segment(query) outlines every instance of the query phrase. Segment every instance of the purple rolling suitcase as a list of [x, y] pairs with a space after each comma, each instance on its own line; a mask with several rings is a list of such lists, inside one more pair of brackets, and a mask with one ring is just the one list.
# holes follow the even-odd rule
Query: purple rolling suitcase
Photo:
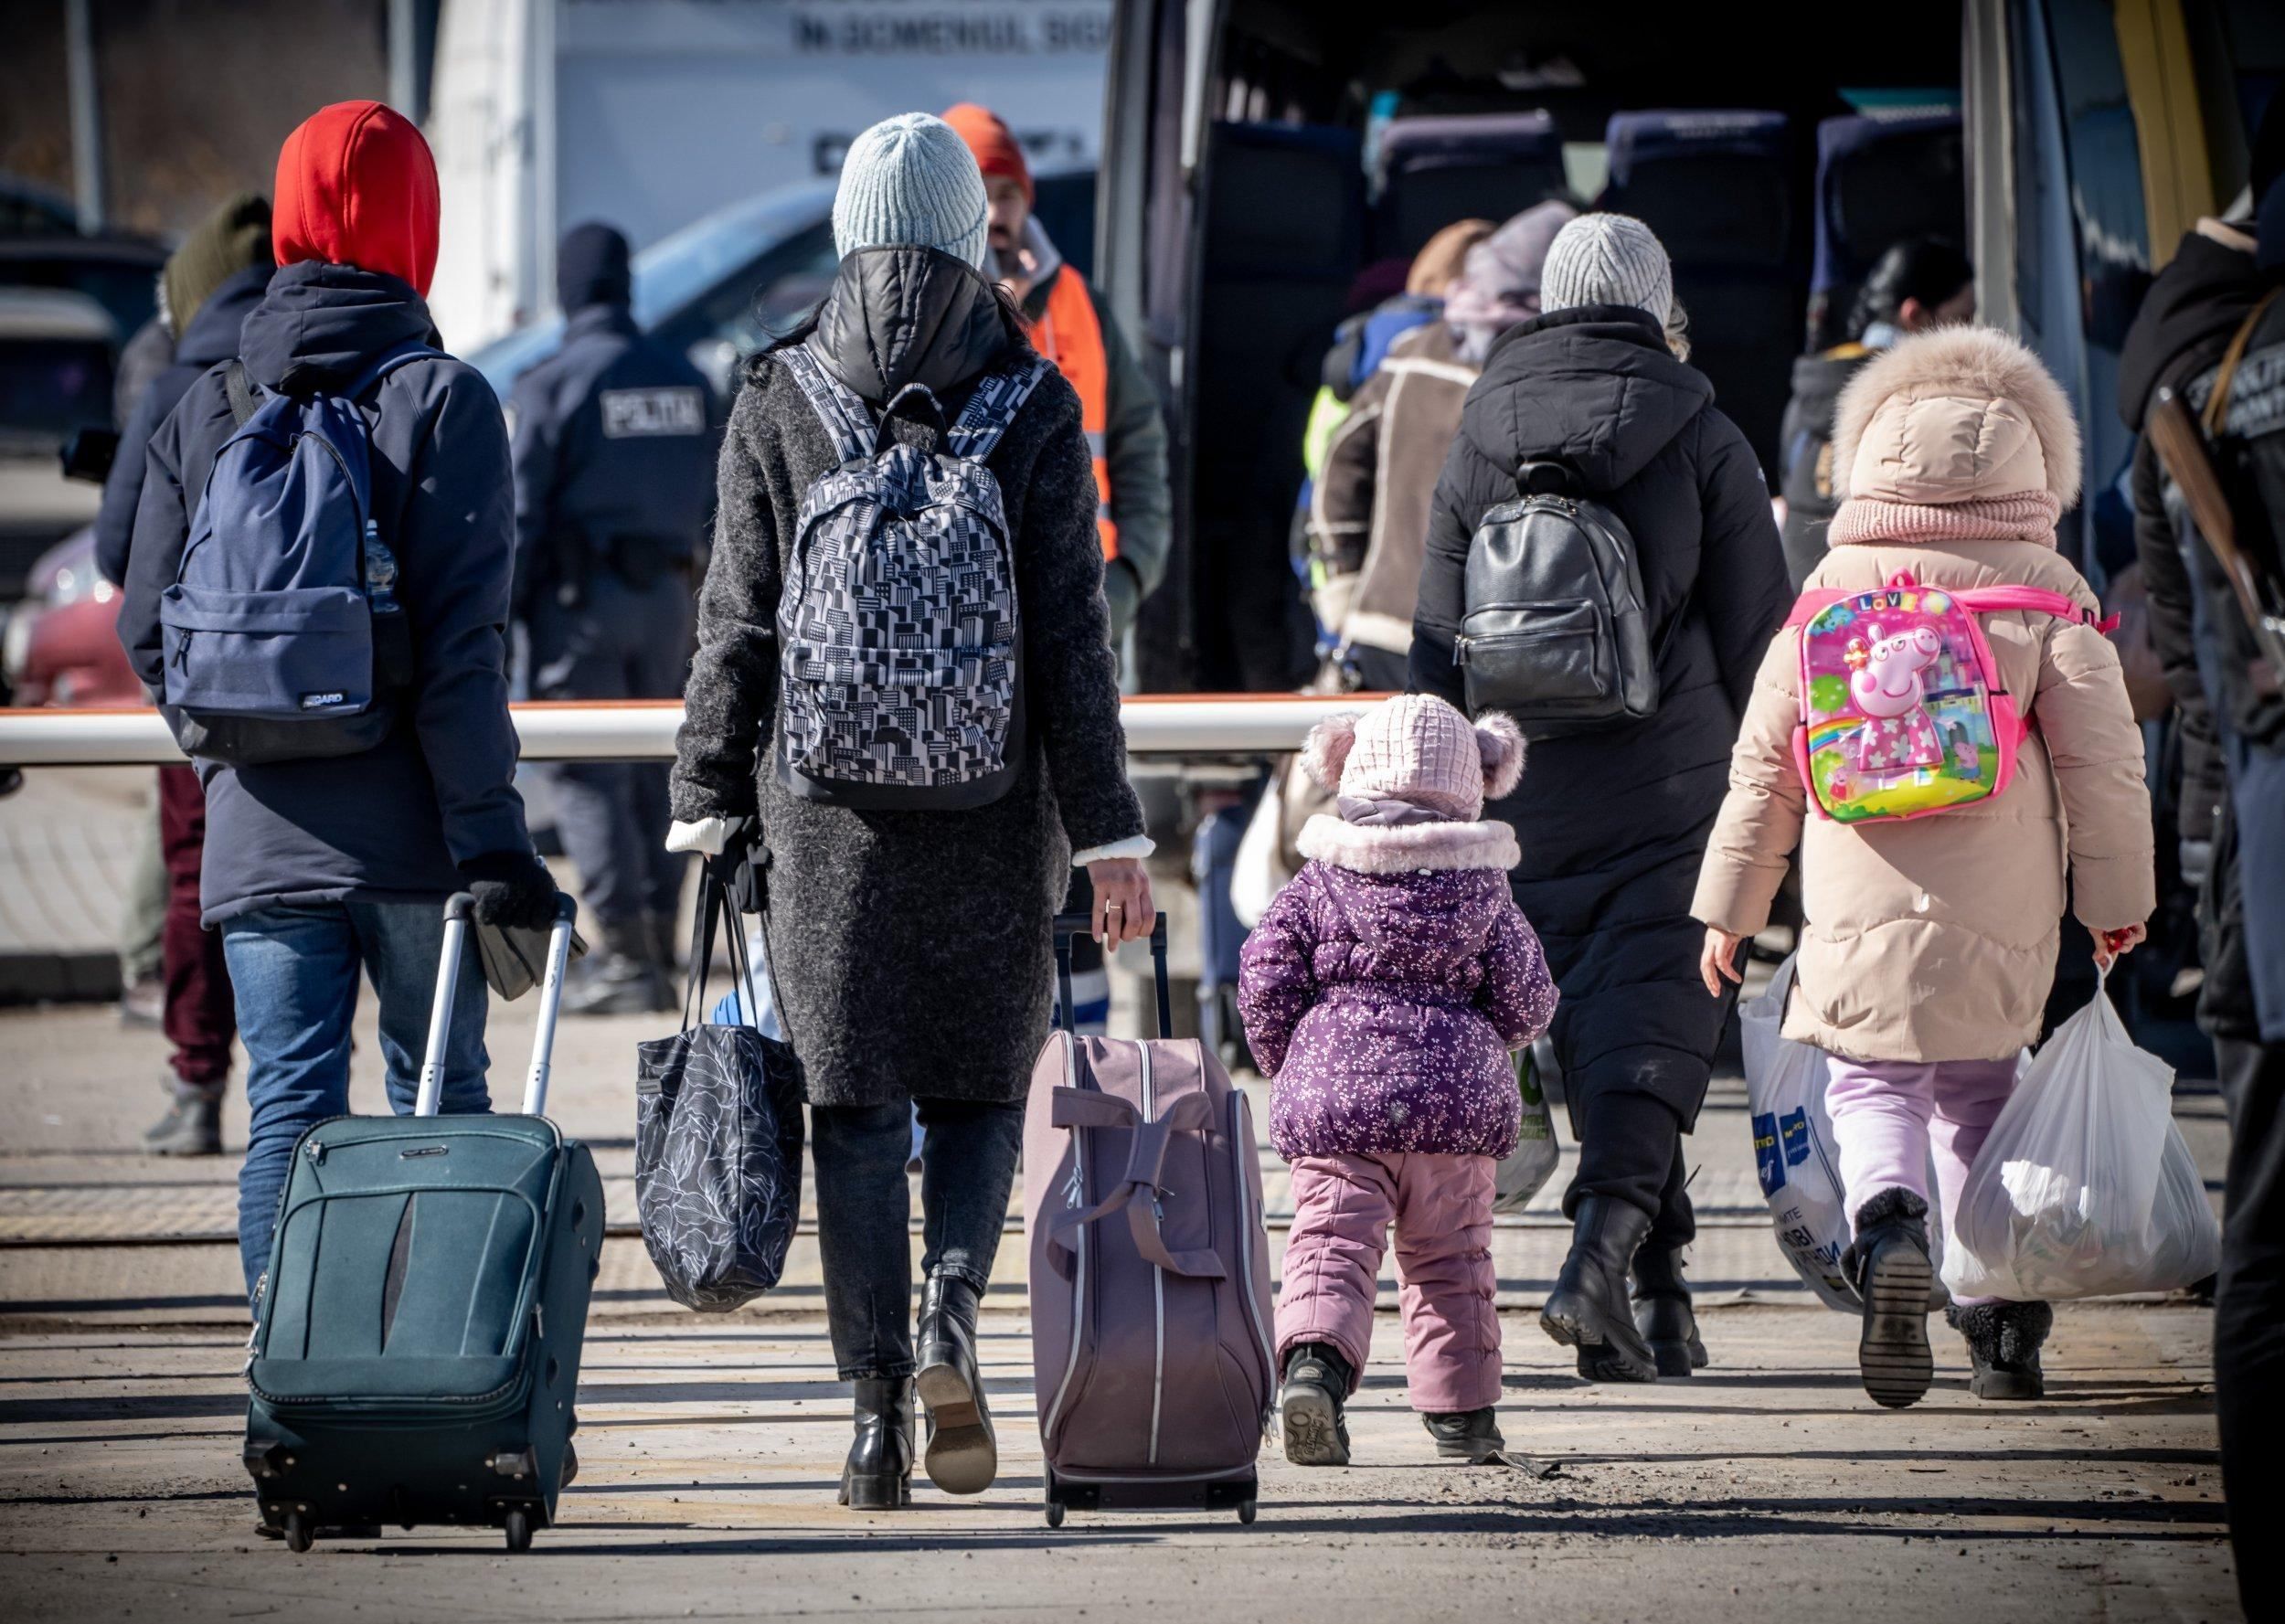
[[1032, 1074], [1023, 1152], [1036, 1386], [1045, 1466], [1046, 1521], [1057, 1527], [1068, 1508], [1234, 1507], [1244, 1523], [1255, 1515], [1258, 1456], [1275, 1387], [1269, 1256], [1258, 1152], [1248, 1099], [1198, 1041], [1170, 1039], [1164, 916], [1152, 933], [1160, 1035], [1154, 1042], [1068, 1035], [1069, 942], [1088, 920], [1067, 915], [1055, 922], [1058, 982], [1068, 1029], [1052, 1034]]

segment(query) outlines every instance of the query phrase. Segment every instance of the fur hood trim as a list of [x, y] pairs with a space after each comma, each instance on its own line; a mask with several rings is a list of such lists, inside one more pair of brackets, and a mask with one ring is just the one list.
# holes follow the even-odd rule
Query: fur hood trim
[[1334, 815], [1317, 814], [1307, 820], [1295, 844], [1302, 856], [1355, 872], [1384, 873], [1472, 869], [1510, 870], [1521, 860], [1513, 827], [1504, 822], [1443, 823], [1371, 827], [1351, 824]]
[[[2019, 455], [2025, 428], [2044, 466], [2044, 487], [2067, 510], [2079, 496], [2081, 471], [2080, 434], [2065, 393], [2037, 357], [2015, 338], [1995, 328], [1962, 324], [1910, 334], [1865, 365], [1845, 386], [1837, 403], [1832, 467], [1842, 493], [1924, 504], [2008, 496], [2028, 488], [2003, 478]], [[1905, 487], [1890, 491], [1856, 479], [1858, 458], [1869, 433], [1880, 478]], [[1947, 486], [1955, 495], [1914, 494], [1913, 484]]]

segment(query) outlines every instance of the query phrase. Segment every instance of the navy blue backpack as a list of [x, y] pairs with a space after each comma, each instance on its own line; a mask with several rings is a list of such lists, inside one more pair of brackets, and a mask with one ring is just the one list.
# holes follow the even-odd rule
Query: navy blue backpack
[[161, 707], [185, 753], [232, 766], [354, 755], [379, 744], [396, 719], [394, 699], [413, 679], [411, 639], [396, 591], [397, 564], [371, 512], [369, 426], [357, 403], [397, 366], [441, 353], [415, 343], [385, 353], [338, 393], [302, 396], [260, 391], [234, 361], [225, 381], [238, 426], [217, 455], [173, 583], [161, 595], [165, 664]]

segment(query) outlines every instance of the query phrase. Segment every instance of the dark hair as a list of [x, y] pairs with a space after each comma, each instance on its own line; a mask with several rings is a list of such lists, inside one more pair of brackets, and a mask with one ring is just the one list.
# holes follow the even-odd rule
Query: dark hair
[[1925, 237], [1899, 241], [1886, 251], [1867, 275], [1854, 302], [1846, 328], [1846, 338], [1858, 341], [1875, 323], [1896, 323], [1906, 302], [1912, 299], [1931, 309], [1951, 299], [1972, 281], [1972, 265], [1954, 245], [1940, 238]]

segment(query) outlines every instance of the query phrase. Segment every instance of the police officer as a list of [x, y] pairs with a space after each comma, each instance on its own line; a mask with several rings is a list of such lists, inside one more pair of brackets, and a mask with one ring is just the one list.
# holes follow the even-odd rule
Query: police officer
[[[683, 356], [641, 334], [632, 317], [628, 241], [615, 228], [591, 222], [569, 229], [558, 249], [558, 290], [566, 322], [561, 349], [518, 378], [509, 404], [516, 493], [516, 613], [527, 627], [533, 695], [547, 699], [674, 698], [682, 692], [694, 632], [693, 578], [710, 494], [716, 412], [707, 380]], [[684, 859], [663, 849], [669, 821], [666, 764], [578, 762], [557, 765], [551, 774], [560, 835], [602, 931], [602, 956], [565, 997], [566, 1012], [594, 1014], [663, 1011], [675, 1006], [669, 978]]]

